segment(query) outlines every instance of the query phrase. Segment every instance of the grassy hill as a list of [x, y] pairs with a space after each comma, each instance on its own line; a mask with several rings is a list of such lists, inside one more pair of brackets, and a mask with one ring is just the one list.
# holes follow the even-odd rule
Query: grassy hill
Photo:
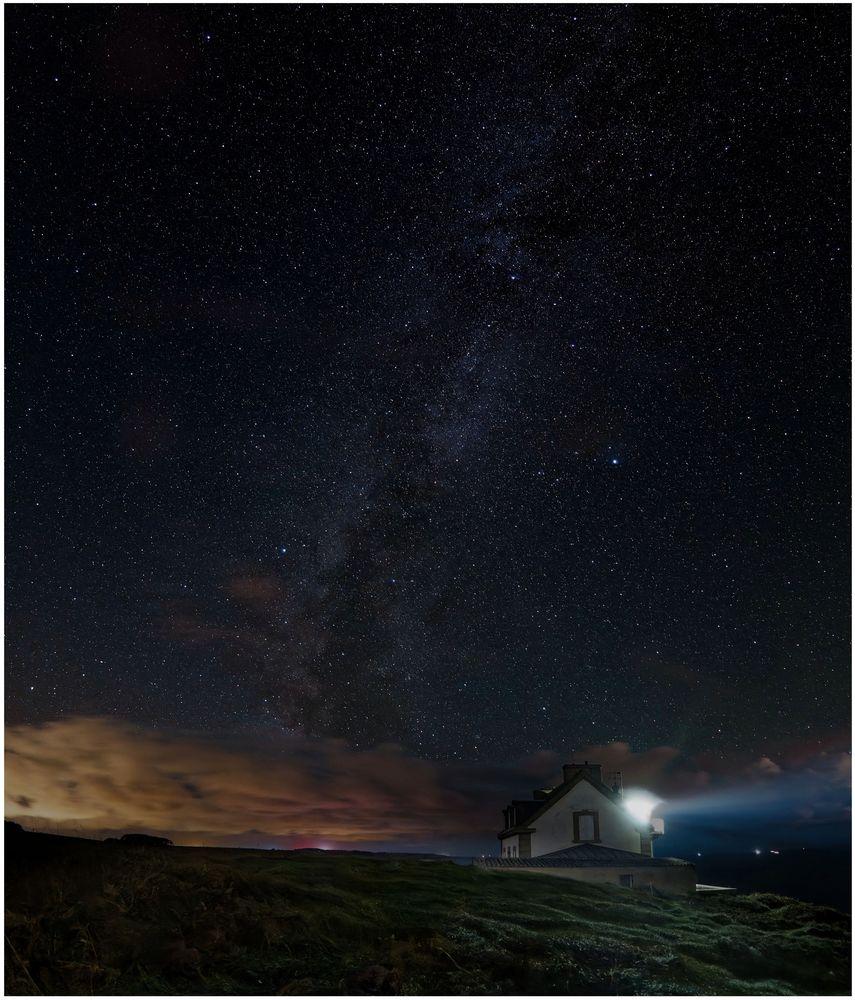
[[268, 852], [197, 848], [138, 848], [31, 833], [7, 838], [6, 991], [12, 994], [464, 994], [849, 994], [849, 919], [836, 911], [773, 895], [701, 896], [685, 901], [660, 900], [621, 888], [602, 888], [525, 873], [488, 872], [443, 861], [381, 859], [310, 852]]

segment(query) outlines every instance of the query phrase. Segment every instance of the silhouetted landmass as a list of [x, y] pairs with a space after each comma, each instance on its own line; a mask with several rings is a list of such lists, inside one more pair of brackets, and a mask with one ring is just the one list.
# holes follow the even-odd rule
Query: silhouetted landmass
[[6, 991], [13, 994], [396, 994], [756, 994], [849, 995], [849, 919], [838, 911], [775, 895], [706, 895], [678, 901], [653, 898], [638, 892], [521, 873], [490, 872], [425, 858], [371, 858], [352, 854], [174, 847], [167, 851], [38, 834], [15, 833], [7, 838], [7, 918]]
[[121, 844], [149, 847], [163, 847], [172, 846], [173, 842], [168, 838], [137, 833], [132, 833], [128, 834], [124, 834], [120, 839]]

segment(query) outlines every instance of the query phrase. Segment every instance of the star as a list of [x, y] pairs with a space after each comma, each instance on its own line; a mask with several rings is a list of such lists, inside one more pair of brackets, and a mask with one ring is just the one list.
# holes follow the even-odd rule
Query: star
[[[9, 414], [16, 437], [7, 457], [8, 581], [7, 714], [13, 725], [84, 714], [219, 733], [263, 724], [368, 748], [387, 741], [440, 761], [479, 752], [492, 761], [579, 745], [684, 746], [687, 754], [734, 754], [762, 733], [783, 746], [794, 732], [829, 738], [847, 724], [846, 565], [833, 541], [846, 531], [845, 385], [846, 258], [836, 234], [848, 208], [848, 127], [838, 114], [848, 59], [847, 9], [748, 5], [736, 15], [712, 4], [699, 21], [668, 10], [640, 19], [619, 5], [588, 6], [576, 26], [561, 5], [468, 10], [453, 31], [441, 18], [409, 24], [404, 7], [337, 6], [317, 28], [292, 6], [263, 27], [247, 8], [199, 7], [142, 5], [130, 26], [95, 4], [86, 30], [119, 55], [91, 72], [79, 60], [79, 15], [55, 4], [48, 33], [38, 10], [18, 4], [10, 65], [7, 185]], [[75, 667], [98, 656], [110, 664], [83, 691]], [[709, 115], [696, 115], [695, 80], [716, 97]], [[565, 715], [565, 693], [598, 690]], [[765, 140], [770, 119], [786, 126], [773, 151]], [[765, 40], [744, 59], [745, 37]]]

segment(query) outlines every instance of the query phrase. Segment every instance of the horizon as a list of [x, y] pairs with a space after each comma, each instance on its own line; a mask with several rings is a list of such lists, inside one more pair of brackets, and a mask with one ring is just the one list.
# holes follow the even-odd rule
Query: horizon
[[[42, 823], [57, 830], [90, 830], [105, 838], [131, 830], [167, 836], [176, 843], [292, 849], [303, 847], [429, 852], [460, 856], [496, 853], [501, 810], [506, 800], [530, 797], [533, 788], [560, 786], [561, 765], [575, 756], [543, 752], [505, 765], [432, 761], [416, 758], [393, 745], [355, 753], [340, 741], [323, 741], [292, 737], [286, 742], [287, 762], [282, 762], [282, 742], [258, 737], [152, 732], [120, 721], [89, 718], [14, 728], [7, 731], [6, 816], [25, 826]], [[737, 854], [849, 843], [850, 757], [843, 732], [832, 754], [828, 744], [797, 744], [776, 748], [779, 764], [745, 757], [740, 765], [686, 758], [673, 748], [661, 747], [635, 754], [627, 744], [585, 748], [574, 757], [602, 763], [604, 773], [621, 771], [627, 796], [642, 789], [660, 799], [652, 814], [665, 818], [665, 835], [657, 842], [656, 853], [688, 857], [716, 851]], [[111, 759], [115, 777], [92, 772], [92, 763], [100, 753]], [[237, 816], [255, 819], [254, 827], [240, 829]], [[50, 803], [52, 815], [39, 815], [40, 803]], [[146, 819], [147, 801], [160, 810]], [[287, 829], [263, 829], [266, 820]], [[174, 816], [181, 816], [182, 826], [169, 825]], [[217, 829], [205, 829], [205, 821], [218, 823]]]

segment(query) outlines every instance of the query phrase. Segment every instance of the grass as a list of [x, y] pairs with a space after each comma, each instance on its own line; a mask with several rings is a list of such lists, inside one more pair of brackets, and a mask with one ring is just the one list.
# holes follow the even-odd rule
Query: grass
[[441, 861], [375, 860], [346, 855], [181, 848], [132, 848], [30, 834], [7, 846], [6, 992], [10, 994], [221, 994], [276, 995], [347, 994], [589, 994], [849, 995], [849, 919], [837, 911], [773, 895], [701, 896], [682, 901], [657, 899], [625, 889], [593, 886], [523, 873], [491, 872]]

